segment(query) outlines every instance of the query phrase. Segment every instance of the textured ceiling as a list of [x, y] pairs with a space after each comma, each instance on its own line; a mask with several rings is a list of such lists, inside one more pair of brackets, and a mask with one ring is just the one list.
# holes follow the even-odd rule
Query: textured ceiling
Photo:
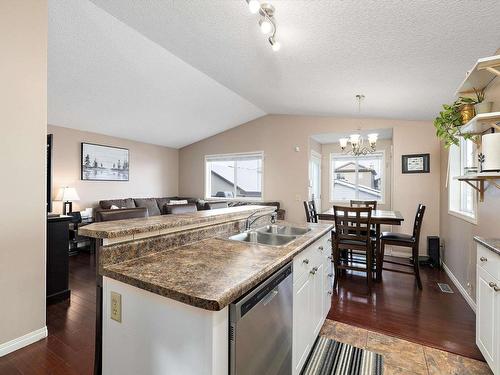
[[[132, 133], [136, 127], [142, 136], [154, 138], [156, 143], [181, 146], [266, 113], [359, 116], [354, 94], [365, 93], [361, 116], [406, 119], [432, 119], [439, 110], [441, 103], [450, 101], [465, 73], [479, 57], [491, 55], [500, 45], [500, 0], [436, 0], [432, 1], [376, 0], [269, 0], [275, 6], [281, 50], [274, 53], [257, 27], [257, 17], [249, 12], [244, 0], [92, 0], [99, 8], [89, 5], [86, 0], [50, 0], [51, 19], [49, 33], [49, 117], [65, 120], [56, 124], [68, 126], [80, 118], [89, 126], [89, 120], [97, 119], [100, 127], [113, 132], [121, 126]], [[206, 75], [184, 66], [170, 52]], [[133, 29], [119, 23], [110, 14]], [[169, 144], [171, 135], [177, 140]]]
[[173, 147], [181, 147], [263, 115], [263, 111], [248, 101], [198, 70], [187, 64], [173, 54], [86, 0], [50, 0], [49, 5], [48, 106], [48, 122], [51, 124], [84, 130]]

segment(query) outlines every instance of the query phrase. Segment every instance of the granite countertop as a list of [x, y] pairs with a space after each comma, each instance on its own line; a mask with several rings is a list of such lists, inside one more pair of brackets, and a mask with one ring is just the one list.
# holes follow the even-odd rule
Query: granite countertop
[[481, 244], [490, 250], [500, 255], [500, 239], [498, 238], [485, 238], [478, 236], [474, 236], [474, 240]]
[[277, 208], [273, 206], [246, 205], [234, 207], [199, 211], [191, 213], [155, 216], [144, 218], [140, 218], [93, 223], [79, 228], [79, 235], [96, 238], [118, 238], [137, 234], [163, 230], [176, 229], [182, 229], [189, 226], [200, 226], [204, 224], [209, 225], [219, 222], [239, 220], [247, 217], [253, 212], [258, 210], [263, 212], [275, 210]]
[[216, 311], [221, 310], [250, 290], [287, 263], [292, 260], [294, 256], [323, 235], [331, 230], [332, 226], [328, 224], [307, 224], [311, 231], [282, 247], [278, 247], [234, 241], [223, 238], [212, 238], [164, 251], [159, 248], [157, 253], [116, 264], [103, 267], [102, 275], [163, 296], [203, 309]]

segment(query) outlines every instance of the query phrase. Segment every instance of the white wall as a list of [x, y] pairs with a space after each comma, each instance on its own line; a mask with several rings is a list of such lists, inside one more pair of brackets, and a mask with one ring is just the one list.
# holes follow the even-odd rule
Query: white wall
[[0, 122], [1, 126], [0, 153], [2, 180], [0, 187], [2, 214], [0, 218], [0, 354], [7, 342], [45, 327], [45, 249], [46, 245], [45, 180], [47, 102], [47, 0], [0, 0], [0, 44], [1, 48], [0, 69]]

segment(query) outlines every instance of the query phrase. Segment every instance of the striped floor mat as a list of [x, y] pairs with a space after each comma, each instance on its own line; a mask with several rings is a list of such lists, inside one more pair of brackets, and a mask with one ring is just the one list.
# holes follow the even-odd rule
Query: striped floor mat
[[383, 375], [383, 358], [381, 355], [346, 344], [320, 336], [316, 341], [314, 348], [302, 372], [302, 375]]

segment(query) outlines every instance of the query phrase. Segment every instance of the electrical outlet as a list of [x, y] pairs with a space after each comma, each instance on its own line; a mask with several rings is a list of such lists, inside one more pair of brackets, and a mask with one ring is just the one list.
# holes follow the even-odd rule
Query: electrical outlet
[[120, 323], [121, 323], [122, 316], [121, 301], [121, 294], [120, 294], [116, 292], [111, 292], [111, 319], [112, 319]]

